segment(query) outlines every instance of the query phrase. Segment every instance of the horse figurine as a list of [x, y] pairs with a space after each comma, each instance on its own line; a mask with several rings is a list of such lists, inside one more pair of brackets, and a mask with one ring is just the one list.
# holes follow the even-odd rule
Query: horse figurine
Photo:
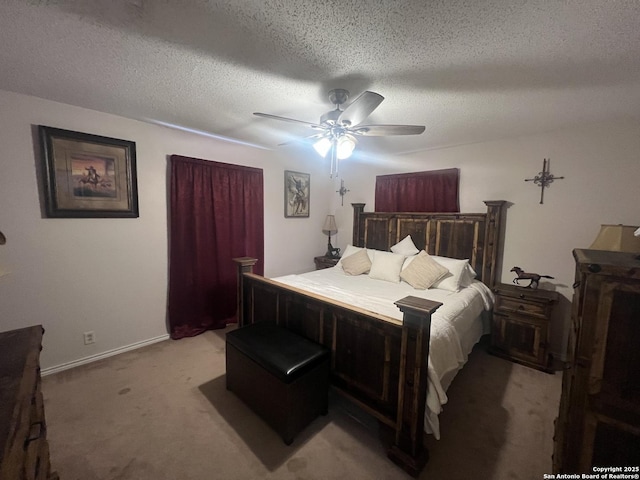
[[514, 272], [518, 275], [512, 282], [519, 286], [519, 280], [530, 280], [529, 284], [526, 288], [536, 289], [541, 278], [545, 278], [554, 279], [554, 277], [546, 275], [542, 275], [535, 273], [528, 273], [523, 271], [520, 267], [514, 266], [509, 272]]

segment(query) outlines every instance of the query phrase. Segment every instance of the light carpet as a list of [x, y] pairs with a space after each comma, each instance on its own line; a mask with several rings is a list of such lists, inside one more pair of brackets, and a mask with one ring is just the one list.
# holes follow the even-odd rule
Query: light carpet
[[[169, 340], [45, 377], [43, 387], [52, 465], [62, 480], [148, 480], [271, 479], [311, 480], [340, 479], [406, 479], [411, 478], [387, 458], [377, 423], [337, 395], [331, 395], [329, 414], [316, 420], [287, 447], [278, 436], [232, 393], [225, 389], [225, 334], [234, 326], [177, 341]], [[430, 479], [538, 480], [551, 471], [553, 423], [557, 415], [561, 384], [561, 374], [550, 375], [489, 355], [480, 344], [473, 351], [466, 366], [456, 378], [448, 391], [449, 399], [441, 416], [442, 440], [427, 437], [430, 459], [419, 478]]]

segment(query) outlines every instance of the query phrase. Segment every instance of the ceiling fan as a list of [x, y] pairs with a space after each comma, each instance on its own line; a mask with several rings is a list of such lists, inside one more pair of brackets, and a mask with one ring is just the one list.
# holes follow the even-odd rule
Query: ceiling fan
[[[331, 151], [331, 176], [337, 173], [339, 160], [347, 158], [351, 155], [357, 142], [356, 137], [362, 136], [416, 135], [425, 132], [425, 126], [409, 125], [361, 124], [365, 119], [377, 108], [384, 99], [382, 95], [369, 91], [365, 91], [343, 109], [341, 108], [347, 101], [350, 93], [344, 89], [331, 89], [329, 93], [329, 99], [336, 108], [322, 115], [319, 123], [315, 123], [258, 112], [254, 112], [255, 116], [306, 125], [318, 133], [299, 139], [303, 141], [314, 141], [313, 145], [317, 152], [324, 157]], [[292, 142], [286, 142], [280, 145], [288, 144]]]

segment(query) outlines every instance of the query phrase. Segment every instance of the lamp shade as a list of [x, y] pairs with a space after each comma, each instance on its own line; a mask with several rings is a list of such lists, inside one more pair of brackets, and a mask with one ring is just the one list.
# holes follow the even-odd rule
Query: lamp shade
[[332, 147], [332, 142], [329, 138], [325, 137], [324, 137], [319, 140], [313, 144], [314, 149], [324, 158]]
[[356, 145], [357, 141], [354, 136], [346, 134], [332, 139], [325, 137], [322, 138], [313, 144], [313, 146], [317, 153], [326, 158], [326, 156], [332, 147], [336, 147], [336, 154], [338, 159], [346, 159], [350, 157]]
[[615, 251], [636, 253], [640, 251], [640, 237], [634, 236], [634, 232], [639, 228], [637, 226], [617, 225], [601, 225], [600, 232], [589, 249], [600, 250]]
[[336, 147], [337, 149], [337, 159], [346, 159], [350, 157], [356, 145], [356, 139], [351, 135], [344, 135], [337, 139]]
[[327, 235], [333, 235], [337, 233], [338, 231], [334, 215], [327, 215], [324, 224], [322, 228], [322, 232]]

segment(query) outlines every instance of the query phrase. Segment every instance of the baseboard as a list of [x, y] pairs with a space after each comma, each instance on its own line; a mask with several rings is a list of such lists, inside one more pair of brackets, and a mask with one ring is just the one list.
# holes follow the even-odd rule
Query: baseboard
[[41, 376], [57, 373], [66, 370], [82, 365], [90, 363], [129, 351], [133, 350], [169, 339], [169, 334], [163, 335], [121, 347], [97, 354], [86, 357], [66, 363], [55, 366], [42, 369]]

